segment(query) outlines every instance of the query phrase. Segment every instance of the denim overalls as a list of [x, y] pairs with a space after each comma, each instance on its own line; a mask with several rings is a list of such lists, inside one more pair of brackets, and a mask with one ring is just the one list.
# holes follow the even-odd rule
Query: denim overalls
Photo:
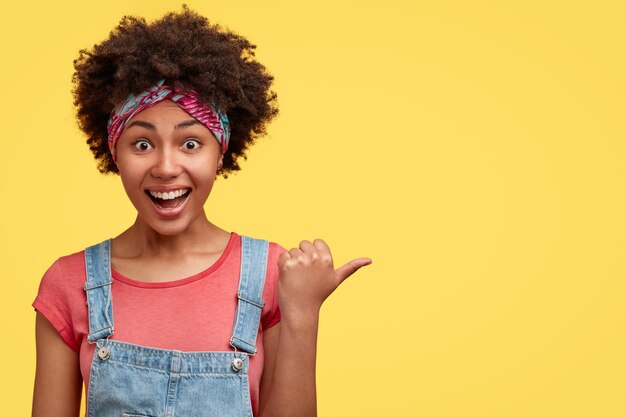
[[234, 351], [216, 352], [188, 352], [148, 347], [109, 339], [114, 332], [114, 326], [111, 291], [110, 239], [85, 249], [87, 279], [85, 287], [89, 319], [88, 343], [96, 343], [88, 388], [87, 417], [235, 417], [252, 417], [252, 412], [248, 378], [248, 356], [256, 353], [256, 339], [264, 302], [262, 298], [267, 264], [268, 241], [241, 236], [242, 242], [240, 275], [237, 295], [238, 301], [230, 344]]

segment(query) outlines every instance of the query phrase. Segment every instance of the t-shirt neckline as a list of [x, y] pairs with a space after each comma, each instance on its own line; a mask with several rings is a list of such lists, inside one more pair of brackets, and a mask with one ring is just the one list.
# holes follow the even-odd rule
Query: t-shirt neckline
[[143, 288], [166, 288], [175, 287], [191, 283], [206, 277], [210, 275], [214, 272], [226, 261], [237, 241], [239, 236], [236, 232], [231, 232], [227, 246], [216, 262], [204, 270], [191, 276], [170, 281], [158, 282], [148, 282], [136, 280], [125, 276], [116, 271], [111, 266], [111, 274], [113, 279], [132, 286]]

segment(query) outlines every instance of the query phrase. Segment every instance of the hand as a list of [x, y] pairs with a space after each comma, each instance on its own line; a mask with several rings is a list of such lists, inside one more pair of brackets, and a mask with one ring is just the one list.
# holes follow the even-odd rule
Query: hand
[[335, 270], [330, 249], [322, 239], [315, 239], [312, 243], [306, 240], [300, 242], [299, 248], [294, 248], [280, 255], [277, 262], [279, 271], [278, 288], [278, 300], [282, 315], [300, 312], [318, 312], [325, 299], [348, 277], [362, 267], [371, 264], [372, 260], [368, 258], [357, 258]]

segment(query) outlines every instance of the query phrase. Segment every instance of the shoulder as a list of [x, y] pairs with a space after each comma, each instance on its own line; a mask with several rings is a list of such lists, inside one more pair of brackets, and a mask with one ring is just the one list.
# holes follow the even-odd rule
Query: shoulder
[[78, 351], [80, 344], [75, 332], [77, 319], [85, 314], [86, 308], [86, 299], [83, 288], [85, 277], [84, 251], [74, 253], [60, 257], [48, 268], [41, 279], [36, 297], [32, 303], [32, 307], [42, 313], [58, 332], [71, 349]]
[[[259, 237], [244, 236], [245, 237], [268, 242], [268, 251], [267, 255], [268, 261], [268, 266], [274, 266], [280, 254], [287, 251], [284, 247], [277, 243], [273, 241]], [[239, 239], [243, 239], [244, 235], [238, 235]]]
[[261, 329], [266, 330], [279, 322], [281, 317], [277, 298], [276, 294], [278, 285], [279, 272], [278, 265], [278, 259], [281, 254], [287, 250], [279, 244], [272, 241], [268, 241], [268, 246], [267, 265], [265, 285], [263, 294], [263, 298], [266, 303], [264, 307], [261, 322]]
[[82, 295], [83, 288], [86, 274], [85, 269], [84, 250], [78, 252], [63, 256], [54, 261], [45, 272], [42, 277], [39, 284], [38, 296], [45, 302], [55, 300], [58, 302], [64, 302], [73, 301], [77, 295]]
[[268, 254], [268, 258], [271, 257], [277, 259], [282, 253], [287, 251], [284, 247], [279, 244], [275, 242], [269, 242]]
[[85, 251], [83, 250], [71, 254], [59, 257], [45, 272], [42, 280], [47, 282], [52, 281], [57, 285], [64, 286], [71, 283], [75, 279], [82, 279], [85, 275]]

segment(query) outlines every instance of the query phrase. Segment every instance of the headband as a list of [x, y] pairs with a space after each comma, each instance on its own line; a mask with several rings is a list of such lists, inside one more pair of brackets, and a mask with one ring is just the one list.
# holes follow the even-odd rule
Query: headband
[[160, 80], [157, 84], [137, 95], [131, 94], [112, 111], [108, 123], [108, 146], [114, 161], [116, 160], [115, 146], [127, 123], [131, 118], [143, 110], [163, 100], [169, 99], [177, 104], [185, 111], [209, 129], [214, 135], [221, 146], [221, 154], [226, 153], [230, 136], [230, 128], [227, 116], [213, 103], [209, 106], [200, 105], [199, 94], [194, 91], [185, 93], [175, 88], [164, 85], [164, 80]]

